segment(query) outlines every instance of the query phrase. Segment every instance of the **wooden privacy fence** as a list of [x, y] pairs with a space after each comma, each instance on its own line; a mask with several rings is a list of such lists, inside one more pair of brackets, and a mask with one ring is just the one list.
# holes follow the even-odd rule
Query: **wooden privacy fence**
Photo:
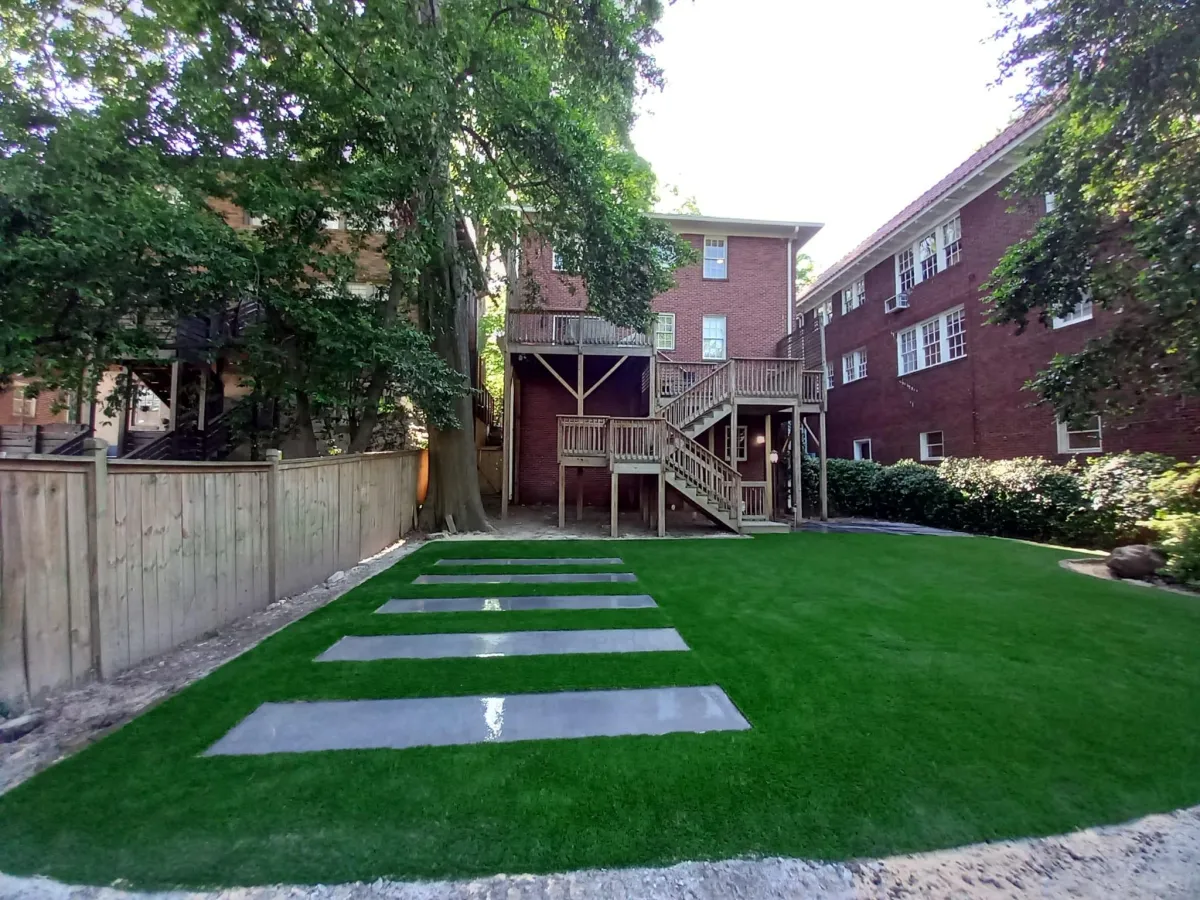
[[398, 452], [261, 463], [192, 463], [108, 461], [101, 441], [83, 456], [0, 459], [0, 701], [18, 709], [54, 690], [97, 676], [106, 677], [314, 584], [384, 549], [413, 527], [422, 452]]

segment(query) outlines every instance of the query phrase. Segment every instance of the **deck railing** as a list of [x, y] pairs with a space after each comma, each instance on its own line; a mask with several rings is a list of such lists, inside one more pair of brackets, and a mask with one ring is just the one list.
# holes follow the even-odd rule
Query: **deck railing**
[[613, 463], [659, 462], [663, 459], [666, 433], [666, 421], [655, 418], [611, 418], [608, 424], [608, 435], [609, 457]]
[[652, 346], [650, 335], [635, 328], [616, 325], [599, 317], [572, 311], [541, 310], [535, 311], [510, 310], [507, 314], [505, 338], [509, 344], [542, 346], [607, 346], [623, 348], [648, 348]]
[[732, 519], [735, 529], [740, 530], [742, 513], [741, 494], [741, 476], [734, 468], [681, 431], [668, 423], [666, 433], [667, 451], [665, 461], [666, 468], [699, 493], [706, 495], [717, 506], [718, 510]]
[[813, 404], [824, 405], [825, 401], [826, 380], [825, 373], [821, 370], [805, 370], [803, 374], [802, 395], [802, 402], [806, 404]]
[[664, 360], [660, 360], [656, 366], [657, 397], [661, 399], [670, 399], [682, 394], [723, 364], [723, 362], [698, 362], [686, 363]]
[[780, 398], [797, 397], [801, 395], [802, 361], [796, 360], [769, 358], [739, 358], [731, 361], [734, 373], [734, 391], [740, 397], [761, 397]]
[[558, 416], [558, 454], [560, 463], [563, 457], [590, 458], [607, 461], [609, 452], [608, 431], [608, 418], [601, 416]]
[[734, 361], [729, 361], [715, 368], [695, 382], [690, 388], [675, 397], [661, 409], [660, 413], [676, 428], [683, 428], [716, 407], [730, 399], [731, 393]]
[[767, 519], [766, 498], [767, 482], [751, 482], [743, 481], [741, 486], [742, 506], [743, 519]]

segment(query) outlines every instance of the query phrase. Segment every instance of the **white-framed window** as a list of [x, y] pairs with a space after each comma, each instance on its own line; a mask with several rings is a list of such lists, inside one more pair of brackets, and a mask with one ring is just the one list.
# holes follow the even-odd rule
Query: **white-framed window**
[[912, 372], [966, 356], [965, 311], [962, 306], [920, 323], [897, 334], [897, 352], [898, 374], [902, 376]]
[[1056, 193], [1052, 192], [1046, 192], [1044, 196], [1045, 210], [1046, 214], [1050, 214], [1056, 210], [1058, 206], [1057, 197]]
[[945, 264], [947, 268], [958, 263], [961, 259], [962, 239], [960, 215], [955, 217], [941, 226], [942, 241]]
[[853, 458], [856, 460], [872, 460], [872, 452], [871, 439], [867, 439], [856, 439], [853, 443]]
[[707, 280], [727, 280], [727, 239], [723, 237], [704, 237], [703, 278]]
[[1052, 323], [1054, 330], [1093, 319], [1093, 301], [1089, 299], [1083, 299], [1069, 312], [1063, 316], [1055, 316]]
[[565, 263], [562, 254], [556, 250], [552, 250], [552, 263], [551, 267], [553, 272], [565, 272]]
[[365, 299], [373, 299], [381, 289], [381, 286], [369, 283], [351, 282], [346, 285], [347, 292], [353, 296]]
[[821, 304], [813, 310], [813, 330], [816, 331], [822, 327], [828, 325], [832, 319], [833, 313], [833, 300], [828, 300]]
[[823, 365], [827, 390], [833, 389], [836, 383], [836, 379], [834, 371], [827, 361]]
[[343, 220], [341, 215], [330, 211], [322, 221], [322, 228], [326, 230], [337, 230], [341, 229]]
[[674, 351], [676, 346], [675, 333], [675, 313], [659, 313], [656, 320], [655, 329], [655, 349], [666, 351]]
[[726, 347], [727, 325], [726, 315], [705, 315], [702, 321], [702, 358], [706, 360], [725, 360], [727, 353]]
[[264, 222], [264, 217], [252, 215], [248, 213], [244, 213], [244, 221], [246, 225], [253, 228], [257, 228], [262, 226]]
[[18, 418], [32, 418], [36, 416], [37, 408], [37, 397], [27, 397], [25, 392], [27, 385], [23, 382], [15, 382], [12, 387], [13, 395], [13, 415]]
[[960, 261], [962, 244], [961, 217], [957, 214], [920, 238], [909, 247], [904, 248], [895, 255], [896, 288], [897, 293], [909, 291], [917, 285]]
[[944, 431], [932, 431], [920, 433], [920, 459], [924, 461], [937, 461], [945, 458], [945, 448]]
[[1103, 452], [1102, 435], [1102, 421], [1099, 415], [1087, 417], [1074, 424], [1061, 420], [1056, 420], [1058, 450], [1059, 454], [1098, 453]]
[[[737, 461], [746, 461], [748, 458], [748, 426], [744, 425], [739, 425], [737, 431]], [[730, 462], [730, 455], [731, 425], [726, 425], [724, 430], [725, 444], [725, 456], [726, 462]]]
[[867, 377], [867, 353], [864, 347], [843, 355], [842, 359], [843, 367], [843, 384], [849, 383]]
[[841, 306], [843, 315], [847, 314], [848, 312], [861, 306], [865, 303], [865, 279], [860, 278], [841, 291]]

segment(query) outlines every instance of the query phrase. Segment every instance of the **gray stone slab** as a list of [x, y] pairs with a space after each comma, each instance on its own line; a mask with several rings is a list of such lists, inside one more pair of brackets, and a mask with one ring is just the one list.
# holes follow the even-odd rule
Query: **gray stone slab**
[[436, 565], [441, 566], [589, 566], [619, 565], [623, 562], [621, 558], [611, 557], [602, 557], [598, 558], [465, 558], [459, 559], [443, 558], [438, 560]]
[[648, 628], [644, 629], [621, 629], [526, 631], [483, 633], [402, 634], [365, 636], [345, 636], [316, 658], [316, 662], [365, 661], [392, 659], [488, 658], [517, 656], [688, 651], [688, 647], [674, 628]]
[[264, 703], [205, 752], [205, 756], [242, 755], [357, 749], [395, 749], [495, 742], [747, 730], [752, 728], [720, 687], [712, 686], [407, 699]]
[[379, 614], [396, 614], [432, 612], [490, 612], [544, 610], [581, 610], [654, 608], [658, 605], [649, 594], [629, 594], [625, 595], [563, 595], [496, 597], [468, 597], [413, 599], [391, 599], [375, 611]]
[[414, 579], [413, 584], [502, 584], [515, 583], [526, 584], [549, 583], [603, 583], [632, 582], [638, 580], [633, 573], [553, 573], [531, 574], [499, 574], [488, 574], [421, 575]]

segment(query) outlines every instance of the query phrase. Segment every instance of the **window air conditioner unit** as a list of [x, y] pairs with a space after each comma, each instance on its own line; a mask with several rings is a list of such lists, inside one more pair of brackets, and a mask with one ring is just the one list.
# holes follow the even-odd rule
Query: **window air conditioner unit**
[[909, 297], [907, 292], [901, 292], [885, 301], [885, 313], [890, 314], [909, 307]]

